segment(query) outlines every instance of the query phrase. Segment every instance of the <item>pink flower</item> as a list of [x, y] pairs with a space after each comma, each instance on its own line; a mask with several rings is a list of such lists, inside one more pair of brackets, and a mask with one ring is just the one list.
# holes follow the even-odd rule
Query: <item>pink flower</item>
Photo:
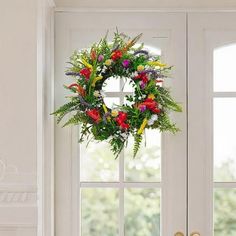
[[130, 64], [130, 61], [127, 59], [125, 59], [122, 63], [123, 67], [128, 68]]
[[98, 61], [101, 62], [104, 60], [104, 56], [100, 54], [98, 57]]
[[146, 106], [144, 105], [140, 105], [139, 108], [140, 111], [143, 112], [146, 110]]
[[140, 81], [140, 85], [143, 90], [146, 86], [146, 83], [144, 81]]

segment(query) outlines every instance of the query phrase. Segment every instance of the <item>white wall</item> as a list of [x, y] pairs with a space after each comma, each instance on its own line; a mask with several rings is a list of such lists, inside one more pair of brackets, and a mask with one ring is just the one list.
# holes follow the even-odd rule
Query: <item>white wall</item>
[[2, 0], [0, 3], [0, 236], [36, 236], [37, 214], [36, 200], [37, 180], [36, 176], [37, 146], [37, 79], [37, 1], [29, 0]]
[[125, 8], [133, 8], [131, 9], [140, 8], [154, 8], [152, 7], [159, 8], [225, 8], [223, 9], [230, 8], [236, 8], [236, 1], [234, 0], [144, 0], [90, 0], [55, 0], [56, 6], [59, 7], [77, 7], [108, 8], [118, 7]]
[[53, 110], [53, 42], [53, 21], [54, 5], [53, 0], [2, 0], [0, 3], [0, 236], [36, 236], [38, 230], [38, 236], [45, 235], [53, 235], [53, 162], [53, 118], [49, 115]]

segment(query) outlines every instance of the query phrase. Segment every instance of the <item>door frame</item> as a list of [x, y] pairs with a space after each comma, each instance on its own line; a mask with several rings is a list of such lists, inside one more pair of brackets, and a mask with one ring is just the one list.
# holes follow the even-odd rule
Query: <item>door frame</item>
[[49, 115], [54, 108], [54, 33], [54, 19], [55, 5], [53, 0], [37, 0], [37, 52], [37, 208], [37, 236], [54, 236], [54, 121], [53, 117]]

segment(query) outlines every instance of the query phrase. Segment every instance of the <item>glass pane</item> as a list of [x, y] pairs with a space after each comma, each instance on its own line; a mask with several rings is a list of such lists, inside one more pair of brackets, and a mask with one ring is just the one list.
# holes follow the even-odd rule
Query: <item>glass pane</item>
[[135, 83], [133, 82], [134, 81], [128, 78], [123, 78], [124, 84], [123, 89], [122, 87], [122, 91], [127, 92], [129, 92], [134, 93]]
[[104, 141], [105, 142], [98, 142], [100, 143], [91, 142], [86, 148], [86, 142], [80, 144], [80, 175], [81, 181], [117, 181], [118, 179], [118, 160], [115, 160], [113, 153], [110, 151], [110, 147], [109, 144]]
[[117, 107], [115, 106], [120, 104], [120, 99], [116, 97], [104, 97], [104, 102], [108, 108], [113, 109], [111, 108], [115, 108]]
[[128, 101], [126, 95], [124, 98], [124, 104], [130, 106], [131, 106], [135, 103], [133, 102]]
[[125, 189], [124, 207], [125, 213], [125, 235], [129, 236], [133, 235], [138, 236], [160, 236], [160, 189], [137, 189], [131, 188], [133, 189]]
[[214, 181], [236, 181], [236, 143], [235, 139], [236, 129], [236, 98], [215, 98], [214, 101]]
[[214, 78], [214, 91], [236, 91], [236, 61], [235, 57], [236, 53], [236, 44], [231, 44], [233, 45], [229, 45], [215, 49], [214, 52], [213, 56]]
[[120, 90], [120, 78], [111, 77], [107, 79], [106, 79], [104, 83], [103, 82], [103, 86], [102, 88], [104, 92], [119, 92]]
[[235, 236], [236, 234], [236, 189], [215, 189], [214, 196], [215, 201], [214, 204], [214, 236]]
[[124, 152], [125, 156], [125, 181], [142, 181], [146, 182], [153, 181], [157, 181], [157, 182], [161, 180], [161, 133], [156, 130], [146, 130], [146, 148], [145, 145], [145, 140], [144, 140], [136, 157], [133, 159], [133, 138], [130, 138], [128, 145]]
[[81, 226], [82, 236], [96, 236], [100, 235], [113, 236], [118, 236], [118, 227], [119, 229], [118, 222], [118, 190], [112, 189], [100, 189], [81, 189]]

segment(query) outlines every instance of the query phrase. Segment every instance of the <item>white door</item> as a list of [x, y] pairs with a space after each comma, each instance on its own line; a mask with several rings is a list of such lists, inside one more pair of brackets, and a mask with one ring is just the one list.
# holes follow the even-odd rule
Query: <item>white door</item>
[[188, 171], [189, 175], [188, 187], [189, 203], [189, 233], [196, 232], [203, 236], [232, 236], [236, 235], [236, 140], [235, 136], [236, 130], [236, 13], [189, 13], [188, 32], [188, 42], [189, 47], [188, 51], [189, 103], [189, 126], [189, 167]]
[[[186, 223], [187, 212], [186, 185], [187, 158], [186, 131], [186, 17], [184, 13], [101, 12], [74, 12], [70, 13], [58, 12], [56, 16], [55, 75], [55, 102], [56, 108], [65, 102], [64, 96], [66, 95], [62, 85], [70, 82], [64, 74], [66, 63], [73, 50], [87, 47], [92, 43], [98, 41], [109, 28], [111, 35], [117, 26], [120, 31], [133, 36], [142, 32], [143, 36], [142, 41], [161, 54], [168, 63], [174, 65], [173, 78], [168, 80], [166, 85], [171, 87], [173, 96], [183, 105], [183, 113], [172, 115], [181, 130], [177, 135], [166, 134], [161, 136], [158, 132], [147, 132], [147, 147], [141, 149], [139, 156], [132, 160], [130, 153], [132, 147], [128, 147], [116, 161], [106, 145], [91, 143], [86, 150], [85, 144], [79, 145], [77, 142], [78, 134], [76, 129], [55, 127], [55, 133], [56, 213], [56, 236], [96, 236], [100, 235], [109, 236], [171, 236], [180, 231], [186, 235], [187, 228]], [[120, 89], [120, 83], [108, 89], [106, 102], [123, 102], [124, 94]]]

